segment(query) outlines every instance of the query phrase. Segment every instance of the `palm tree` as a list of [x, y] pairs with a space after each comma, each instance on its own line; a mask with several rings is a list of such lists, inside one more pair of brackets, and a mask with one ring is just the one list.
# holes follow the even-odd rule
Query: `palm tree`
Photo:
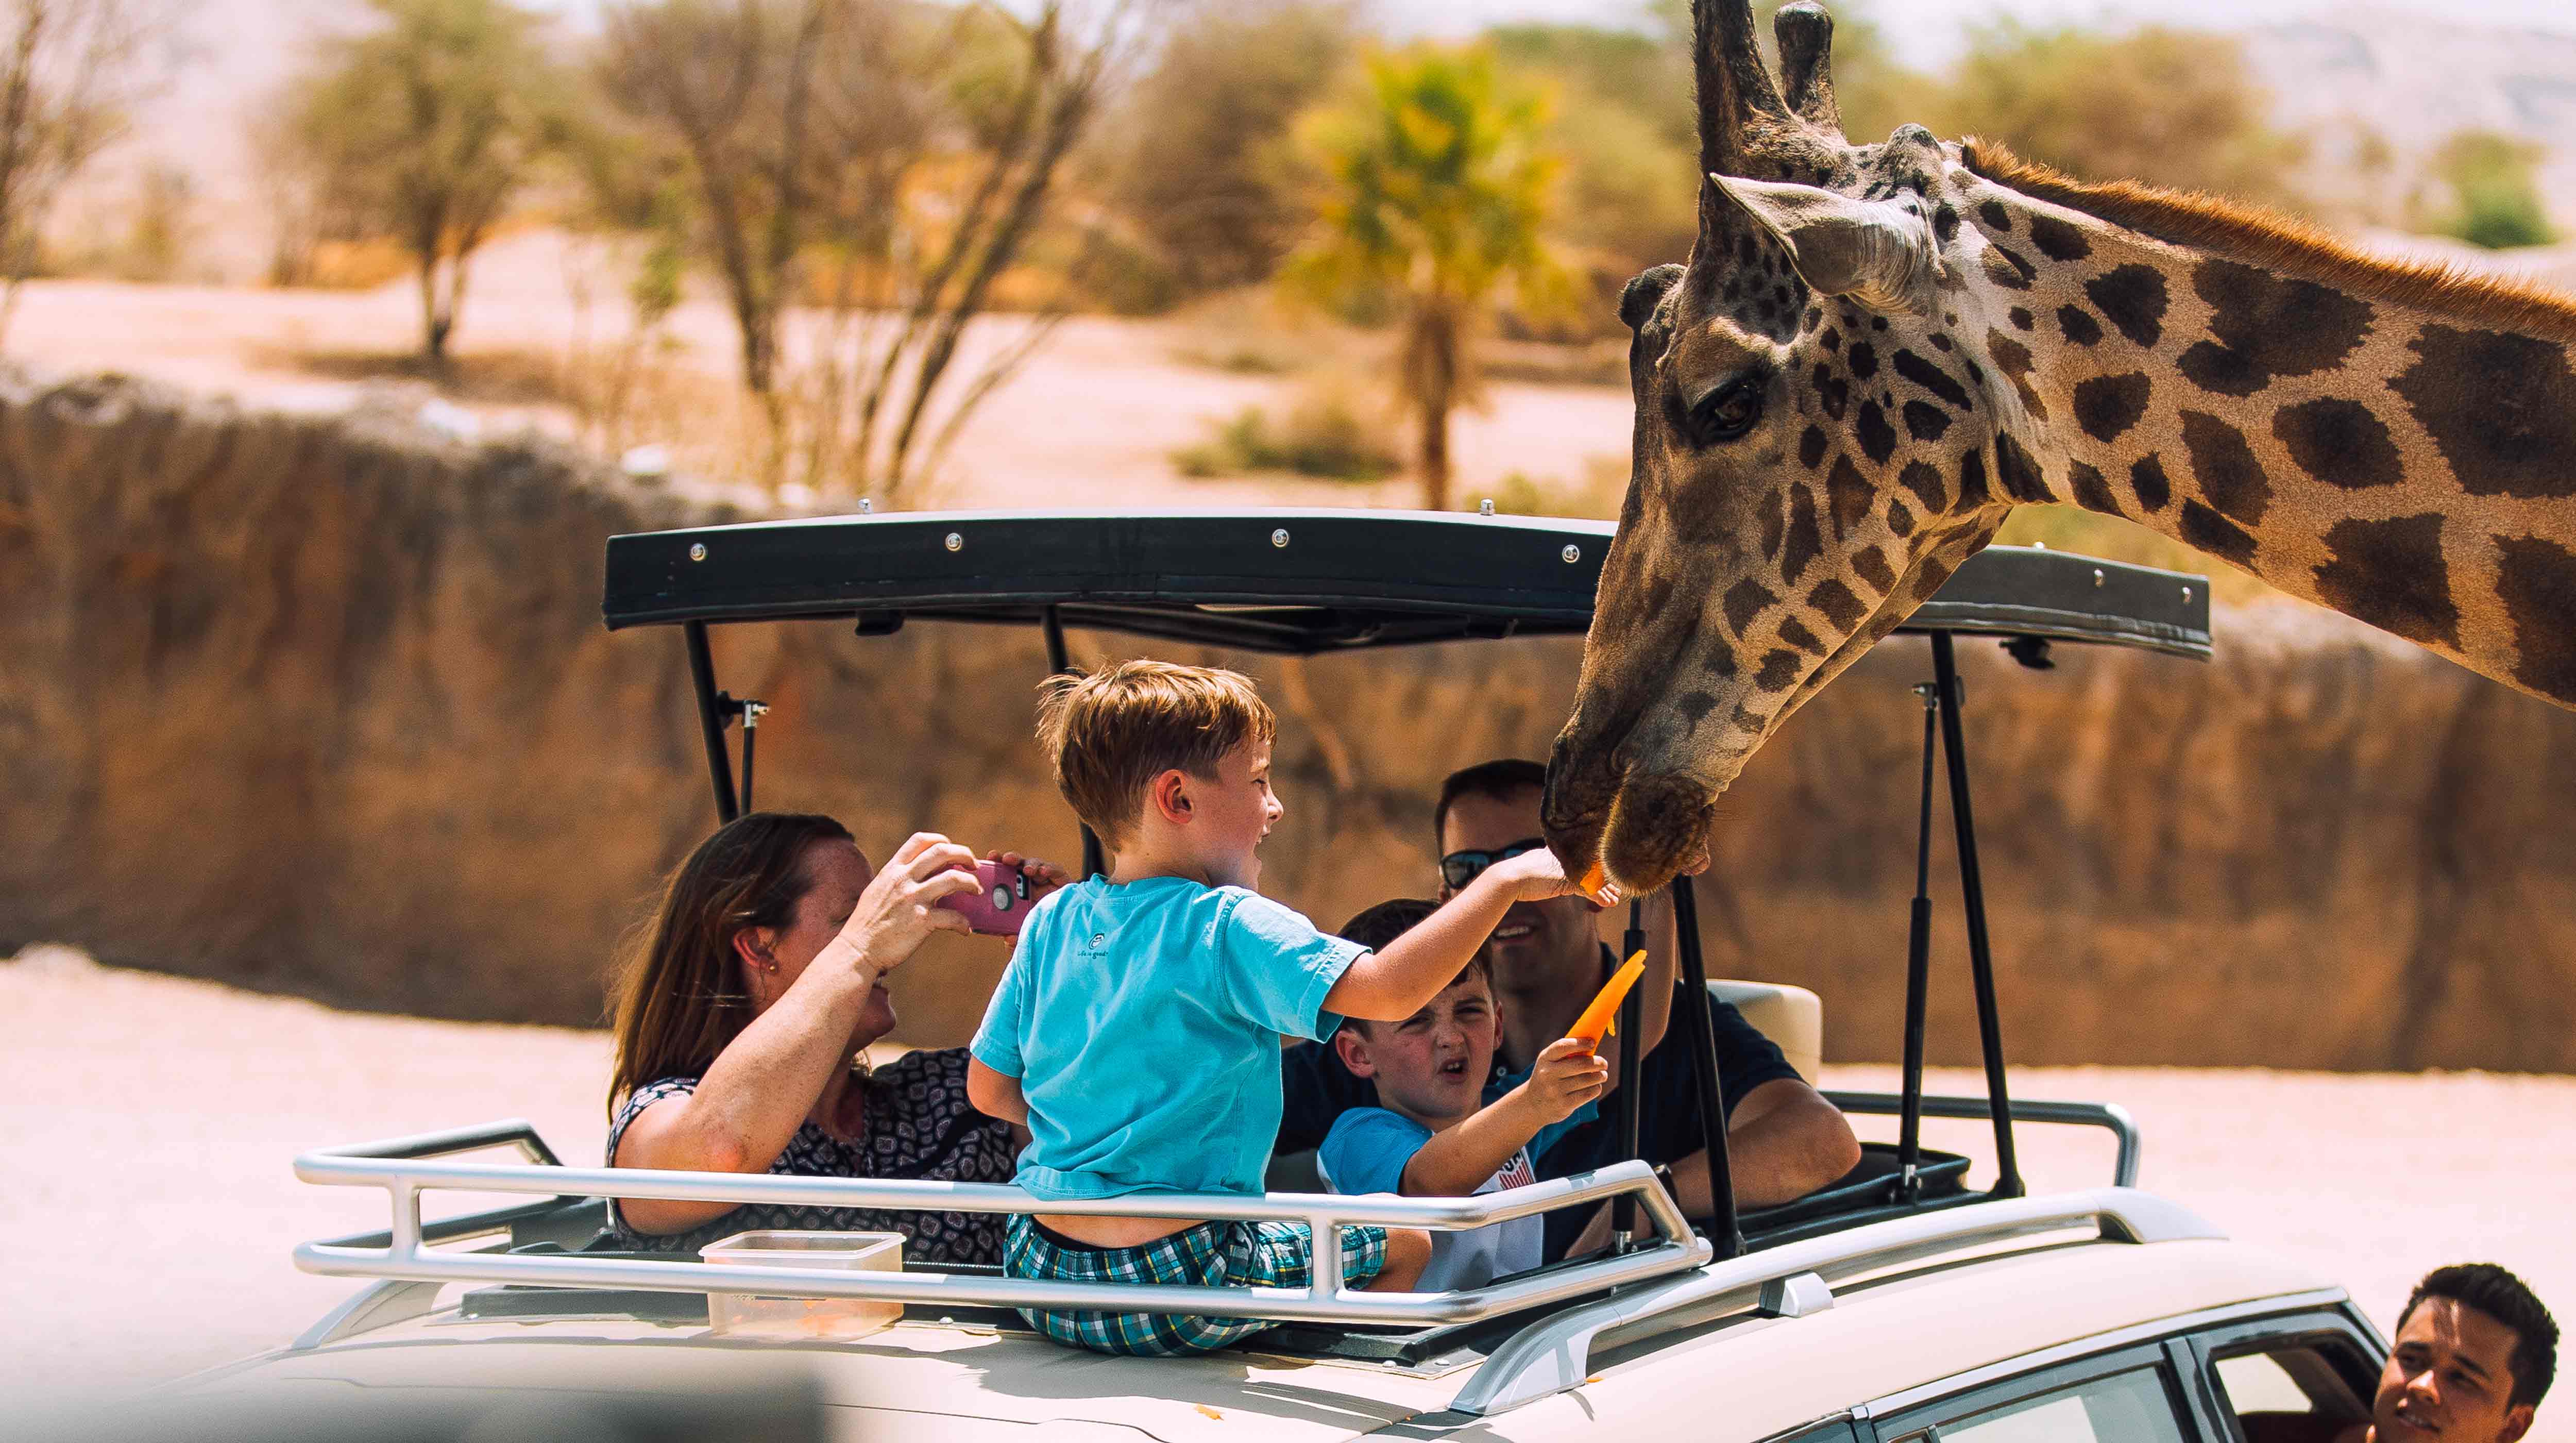
[[1489, 49], [1422, 46], [1370, 58], [1363, 87], [1347, 100], [1314, 113], [1299, 127], [1299, 148], [1324, 180], [1315, 236], [1282, 269], [1291, 290], [1338, 309], [1395, 315], [1401, 334], [1396, 356], [1396, 386], [1420, 425], [1418, 465], [1428, 509], [1446, 509], [1449, 479], [1448, 415], [1475, 392], [1473, 343], [1506, 298], [1531, 312], [1560, 306], [1571, 287], [1542, 238], [1559, 161], [1541, 145], [1547, 110], [1541, 97], [1510, 90]]

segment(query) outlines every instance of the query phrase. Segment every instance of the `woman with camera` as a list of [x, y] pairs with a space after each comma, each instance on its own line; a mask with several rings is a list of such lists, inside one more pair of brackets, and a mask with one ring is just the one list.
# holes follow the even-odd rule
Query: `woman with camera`
[[[833, 818], [755, 812], [728, 824], [699, 846], [670, 880], [651, 931], [623, 965], [614, 990], [616, 1057], [609, 1097], [611, 1167], [1009, 1183], [1020, 1139], [1011, 1125], [976, 1112], [966, 1099], [964, 1049], [915, 1051], [871, 1073], [863, 1053], [896, 1024], [883, 980], [937, 930], [968, 931], [968, 918], [941, 901], [979, 891], [972, 852], [934, 833], [915, 834], [877, 871]], [[1000, 1261], [1001, 1216], [629, 1199], [611, 1203], [620, 1243], [639, 1250], [691, 1251], [734, 1232], [765, 1228], [902, 1231], [910, 1258], [956, 1264]], [[992, 856], [1043, 891], [1071, 880], [1060, 869], [1002, 852]]]

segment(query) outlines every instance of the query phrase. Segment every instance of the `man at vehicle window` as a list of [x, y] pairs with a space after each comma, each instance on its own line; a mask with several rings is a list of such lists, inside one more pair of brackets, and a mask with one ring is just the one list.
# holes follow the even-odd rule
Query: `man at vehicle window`
[[2438, 1267], [2419, 1283], [2402, 1312], [2373, 1403], [2373, 1423], [2345, 1430], [2336, 1443], [2515, 1443], [2526, 1434], [2553, 1379], [2558, 1329], [2547, 1309], [2518, 1277], [2494, 1263], [2472, 1263]]
[[[1712, 1019], [1728, 1127], [1731, 1172], [1740, 1208], [1783, 1203], [1836, 1181], [1859, 1161], [1860, 1147], [1843, 1115], [1801, 1079], [1779, 1050], [1723, 1001], [1702, 997]], [[1523, 1078], [1540, 1049], [1563, 1035], [1619, 960], [1599, 939], [1599, 909], [1578, 896], [1512, 906], [1486, 946], [1502, 1024], [1496, 1079], [1507, 1086]], [[1543, 765], [1508, 758], [1464, 769], [1445, 780], [1435, 812], [1445, 898], [1494, 861], [1539, 845]], [[1649, 1050], [1640, 1067], [1640, 1152], [1648, 1161], [1669, 1165], [1684, 1212], [1706, 1217], [1713, 1209], [1696, 1088], [1686, 1047], [1676, 1040]], [[1378, 1105], [1372, 1085], [1351, 1075], [1331, 1049], [1301, 1044], [1286, 1055], [1286, 1108], [1277, 1149], [1284, 1153], [1314, 1148], [1343, 1109]], [[1603, 1107], [1534, 1151], [1540, 1178], [1559, 1177], [1620, 1161], [1613, 1108]], [[1606, 1239], [1606, 1210], [1570, 1209], [1548, 1214], [1547, 1256], [1552, 1260]], [[1650, 949], [1660, 957], [1673, 957], [1676, 937], [1669, 894], [1657, 894], [1645, 904]], [[1660, 1026], [1663, 1007], [1690, 1005], [1677, 986], [1670, 999], [1650, 999], [1645, 1037], [1685, 1038], [1686, 1029]]]

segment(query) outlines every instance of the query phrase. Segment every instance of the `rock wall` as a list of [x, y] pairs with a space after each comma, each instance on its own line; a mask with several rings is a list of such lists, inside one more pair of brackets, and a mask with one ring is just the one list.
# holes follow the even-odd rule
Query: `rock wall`
[[[0, 957], [38, 939], [78, 943], [103, 958], [367, 1007], [443, 1016], [582, 1023], [597, 1019], [607, 962], [668, 868], [714, 821], [676, 631], [607, 633], [598, 621], [602, 540], [611, 533], [734, 518], [723, 504], [643, 489], [543, 444], [464, 446], [390, 419], [290, 417], [192, 401], [114, 378], [61, 383], [0, 379]], [[2009, 1056], [2018, 1061], [2576, 1070], [2576, 719], [2340, 619], [2286, 606], [2223, 616], [2215, 665], [2063, 647], [2054, 672], [2024, 672], [1988, 644], [1964, 644], [1969, 732]], [[720, 683], [771, 702], [758, 765], [763, 805], [835, 812], [879, 855], [917, 825], [1070, 859], [1076, 834], [1027, 741], [1030, 688], [1044, 667], [1035, 636], [926, 626], [876, 640], [824, 623], [717, 632]], [[1892, 641], [1800, 716], [1728, 799], [1703, 911], [1716, 971], [1801, 982], [1826, 996], [1831, 1056], [1892, 1059], [1899, 1037], [1924, 644]], [[1267, 854], [1266, 886], [1327, 924], [1388, 893], [1429, 888], [1429, 798], [1445, 771], [1495, 754], [1541, 754], [1571, 697], [1577, 647], [1525, 641], [1249, 666], [1286, 717], [1278, 767], [1289, 813]], [[911, 1037], [962, 1039], [1001, 960], [996, 944], [960, 939], [925, 952], [897, 978]], [[1938, 852], [1932, 1057], [1970, 1062], [1976, 1045], [1945, 813]], [[1076, 654], [1097, 659], [1127, 643], [1077, 635]]]

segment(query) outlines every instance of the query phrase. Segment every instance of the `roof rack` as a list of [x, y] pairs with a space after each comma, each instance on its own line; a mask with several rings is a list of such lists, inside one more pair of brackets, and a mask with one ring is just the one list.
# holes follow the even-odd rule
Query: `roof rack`
[[1799, 1317], [1834, 1307], [1833, 1283], [1968, 1247], [2091, 1226], [2105, 1242], [2134, 1243], [2224, 1239], [2223, 1232], [2179, 1204], [2125, 1186], [2044, 1197], [1989, 1201], [1969, 1209], [1895, 1219], [1711, 1264], [1536, 1321], [1502, 1344], [1454, 1398], [1449, 1411], [1485, 1417], [1576, 1386], [1588, 1378], [1592, 1354], [1751, 1309], [1756, 1316]]
[[[513, 1143], [530, 1153], [545, 1146], [525, 1121], [512, 1121], [308, 1152], [295, 1160], [296, 1176], [313, 1184], [382, 1187], [390, 1197], [391, 1227], [383, 1232], [304, 1243], [293, 1256], [307, 1272], [429, 1283], [463, 1282], [865, 1299], [909, 1303], [1159, 1312], [1278, 1320], [1422, 1325], [1471, 1322], [1689, 1270], [1713, 1257], [1647, 1164], [1637, 1161], [1465, 1200], [1316, 1194], [1220, 1195], [1159, 1193], [1090, 1200], [1041, 1200], [1017, 1187], [910, 1180], [843, 1179], [464, 1161], [450, 1155]], [[420, 1193], [440, 1189], [547, 1196], [536, 1212], [585, 1196], [975, 1213], [1054, 1213], [1308, 1223], [1316, 1240], [1311, 1286], [1301, 1289], [1077, 1283], [919, 1271], [858, 1272], [448, 1249], [434, 1245], [500, 1231], [532, 1211], [527, 1204], [424, 1224]], [[1658, 1239], [1626, 1252], [1473, 1288], [1439, 1293], [1369, 1293], [1347, 1288], [1338, 1227], [1375, 1224], [1449, 1231], [1471, 1229], [1618, 1195], [1635, 1197], [1653, 1223]]]
[[[561, 1167], [528, 1122], [514, 1120], [306, 1153], [294, 1165], [304, 1182], [385, 1188], [392, 1208], [390, 1230], [301, 1244], [294, 1259], [306, 1272], [386, 1280], [348, 1301], [294, 1343], [306, 1349], [426, 1312], [439, 1284], [458, 1282], [679, 1292], [727, 1291], [975, 1306], [1103, 1307], [1296, 1321], [1461, 1325], [1576, 1298], [1589, 1301], [1529, 1323], [1499, 1343], [1445, 1411], [1489, 1417], [1585, 1382], [1595, 1353], [1742, 1313], [1792, 1319], [1835, 1307], [1835, 1284], [1967, 1248], [2090, 1227], [2103, 1242], [2138, 1244], [2224, 1238], [2224, 1233], [2182, 1206], [2124, 1186], [1901, 1217], [1722, 1261], [1686, 1225], [1673, 1199], [1641, 1161], [1465, 1200], [1277, 1193], [1256, 1197], [1167, 1194], [1042, 1203], [1019, 1189], [986, 1185]], [[431, 1245], [489, 1235], [587, 1196], [1008, 1213], [1036, 1210], [1309, 1222], [1319, 1240], [1338, 1239], [1337, 1225], [1365, 1222], [1448, 1230], [1475, 1227], [1620, 1194], [1635, 1196], [1660, 1234], [1654, 1243], [1598, 1261], [1567, 1264], [1485, 1287], [1426, 1295], [1348, 1292], [1336, 1244], [1318, 1246], [1313, 1284], [1306, 1289], [1078, 1284], [929, 1272], [871, 1273], [443, 1249]], [[419, 1194], [443, 1189], [544, 1195], [550, 1200], [424, 1223]], [[516, 1145], [529, 1164], [454, 1161], [453, 1153]]]

